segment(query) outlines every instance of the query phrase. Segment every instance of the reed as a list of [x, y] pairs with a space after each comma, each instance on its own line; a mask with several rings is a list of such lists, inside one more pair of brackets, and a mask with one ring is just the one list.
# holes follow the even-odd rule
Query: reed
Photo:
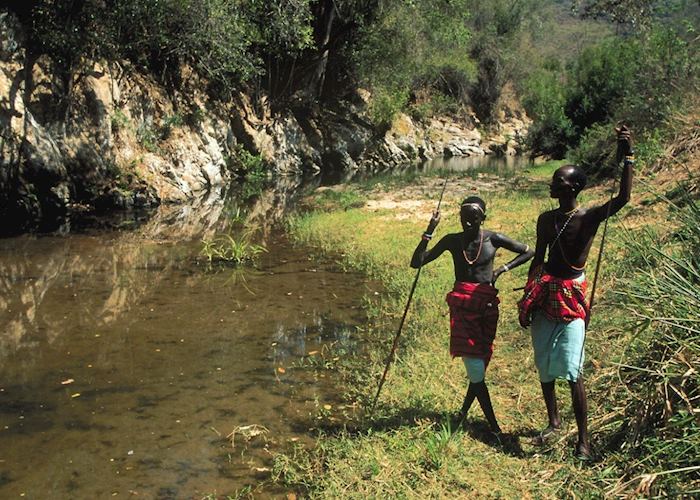
[[613, 396], [620, 411], [611, 413], [610, 423], [602, 437], [607, 449], [613, 451], [608, 462], [617, 472], [608, 490], [609, 495], [674, 496], [700, 492], [700, 466], [696, 460], [700, 455], [700, 390], [698, 374], [700, 370], [700, 208], [695, 200], [686, 198], [680, 204], [665, 200], [670, 215], [668, 223], [673, 230], [660, 237], [657, 231], [647, 228], [626, 234], [625, 241], [629, 258], [619, 263], [626, 276], [618, 288], [616, 306], [628, 312], [632, 331], [626, 353], [617, 365], [616, 374], [619, 384]]
[[260, 254], [267, 251], [265, 247], [251, 242], [249, 235], [244, 234], [241, 238], [237, 239], [229, 234], [217, 235], [211, 239], [206, 239], [202, 240], [202, 248], [199, 253], [206, 258], [209, 263], [227, 263], [237, 265], [255, 261]]

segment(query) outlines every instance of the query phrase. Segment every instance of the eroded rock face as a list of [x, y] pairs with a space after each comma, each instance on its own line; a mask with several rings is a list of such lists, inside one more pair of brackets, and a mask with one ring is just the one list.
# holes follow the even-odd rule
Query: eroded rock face
[[262, 157], [276, 177], [301, 177], [332, 170], [344, 179], [359, 171], [375, 172], [441, 156], [469, 156], [489, 154], [513, 154], [529, 123], [521, 111], [506, 113], [489, 137], [483, 138], [476, 119], [459, 122], [444, 117], [419, 124], [406, 115], [399, 115], [388, 132], [380, 133], [367, 118], [368, 91], [358, 90], [355, 98], [323, 106], [296, 95], [286, 110], [274, 112], [264, 97], [255, 100], [242, 93], [228, 102], [213, 101], [205, 92], [206, 85], [188, 67], [181, 68], [185, 88], [169, 93], [152, 78], [116, 61], [98, 63], [83, 61], [80, 77], [75, 77], [69, 93], [50, 59], [27, 54], [19, 22], [11, 14], [0, 11], [0, 218], [8, 222], [0, 232], [28, 229], [34, 223], [64, 214], [72, 209], [91, 210], [127, 209], [188, 201], [227, 185], [234, 175], [228, 166], [241, 147]]

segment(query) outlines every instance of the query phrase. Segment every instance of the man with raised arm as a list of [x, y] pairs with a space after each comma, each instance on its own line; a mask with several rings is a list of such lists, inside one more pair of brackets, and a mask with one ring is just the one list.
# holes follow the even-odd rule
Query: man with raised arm
[[617, 127], [617, 164], [624, 159], [618, 195], [604, 205], [588, 208], [580, 207], [576, 198], [586, 184], [586, 176], [579, 166], [565, 165], [554, 172], [550, 188], [550, 196], [558, 200], [559, 207], [541, 214], [538, 219], [535, 255], [532, 261], [523, 299], [519, 303], [519, 320], [522, 327], [530, 326], [535, 359], [548, 416], [548, 425], [539, 435], [543, 441], [557, 433], [561, 425], [555, 392], [555, 378], [567, 379], [571, 390], [572, 404], [578, 428], [578, 438], [575, 450], [576, 456], [582, 459], [589, 459], [591, 455], [587, 425], [587, 404], [582, 370], [585, 330], [588, 323], [589, 309], [586, 297], [586, 281], [584, 271], [591, 246], [600, 224], [608, 217], [618, 212], [630, 199], [634, 160], [630, 132], [626, 126]]

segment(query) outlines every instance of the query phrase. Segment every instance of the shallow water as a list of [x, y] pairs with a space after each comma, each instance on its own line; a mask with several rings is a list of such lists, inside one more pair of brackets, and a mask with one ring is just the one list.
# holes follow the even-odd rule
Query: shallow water
[[[271, 228], [263, 240], [268, 249], [256, 269], [209, 268], [200, 256], [201, 239], [225, 229], [226, 207], [216, 204], [202, 207], [164, 207], [153, 217], [133, 230], [87, 231], [80, 234], [17, 237], [0, 241], [0, 498], [94, 498], [139, 496], [145, 498], [198, 498], [205, 494], [231, 494], [269, 478], [272, 455], [296, 441], [310, 443], [309, 430], [320, 407], [332, 405], [325, 418], [341, 412], [332, 382], [321, 372], [297, 367], [322, 355], [331, 344], [353, 356], [360, 351], [355, 327], [365, 321], [364, 301], [374, 296], [379, 287], [357, 274], [341, 272], [332, 261], [310, 256], [306, 249], [293, 247]], [[255, 497], [284, 493], [266, 486]], [[226, 436], [235, 431], [233, 443]]]
[[420, 171], [443, 170], [455, 172], [485, 172], [491, 174], [495, 174], [501, 177], [509, 177], [520, 173], [523, 169], [534, 164], [527, 157], [521, 156], [502, 156], [489, 155], [485, 156], [453, 157], [444, 158], [440, 157], [419, 164], [415, 167]]

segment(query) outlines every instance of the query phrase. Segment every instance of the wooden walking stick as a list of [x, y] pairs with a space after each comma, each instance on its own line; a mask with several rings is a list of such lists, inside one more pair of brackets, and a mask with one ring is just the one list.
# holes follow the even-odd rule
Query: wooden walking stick
[[[394, 357], [398, 344], [398, 343], [411, 301], [419, 278], [422, 267], [422, 259], [418, 268], [410, 290], [407, 302], [396, 334], [394, 338], [391, 350], [382, 376], [379, 383], [377, 391], [370, 410], [370, 415], [372, 415], [380, 394], [382, 387], [384, 383], [391, 363]], [[439, 199], [436, 211], [439, 211], [447, 183], [447, 177], [445, 179]]]
[[[590, 322], [591, 314], [594, 302], [597, 283], [598, 281], [607, 231], [615, 190], [617, 183], [617, 179], [615, 178], [611, 192], [610, 198], [608, 204], [607, 212], [600, 244], [592, 286], [591, 293], [586, 321], [586, 327]], [[585, 336], [584, 341], [585, 343]]]
[[596, 288], [599, 276], [605, 242], [613, 199], [617, 182], [615, 177], [608, 205], [607, 212], [601, 239], [591, 290], [591, 295], [585, 322], [585, 326], [583, 336], [583, 342], [578, 365], [579, 375], [580, 377], [582, 370], [582, 365], [581, 367], [584, 352], [588, 327], [590, 323]]
[[[582, 368], [581, 364], [585, 347], [586, 337], [592, 314], [592, 310], [594, 303], [597, 284], [599, 278], [607, 230], [612, 208], [612, 204], [617, 184], [617, 177], [614, 178], [607, 209], [606, 217], [602, 234], [601, 241], [596, 264], [589, 303], [587, 317], [586, 315], [583, 344], [578, 365], [580, 373]], [[619, 134], [622, 129], [626, 130], [624, 123], [620, 129], [616, 129]], [[627, 153], [632, 154], [631, 144]], [[617, 165], [619, 166], [620, 157], [617, 160]]]

